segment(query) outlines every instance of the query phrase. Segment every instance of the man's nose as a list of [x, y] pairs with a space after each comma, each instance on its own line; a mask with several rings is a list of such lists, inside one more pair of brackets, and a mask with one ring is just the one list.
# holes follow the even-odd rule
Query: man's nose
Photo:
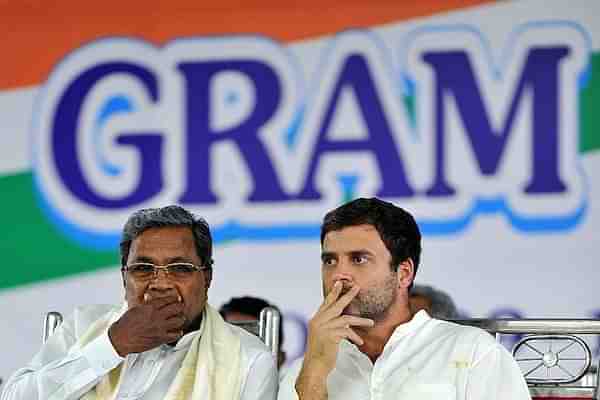
[[352, 272], [349, 267], [348, 263], [343, 261], [339, 261], [333, 276], [333, 282], [340, 281], [346, 286], [353, 283], [353, 276]]
[[166, 291], [174, 289], [173, 283], [168, 274], [165, 270], [157, 270], [148, 288], [149, 290]]

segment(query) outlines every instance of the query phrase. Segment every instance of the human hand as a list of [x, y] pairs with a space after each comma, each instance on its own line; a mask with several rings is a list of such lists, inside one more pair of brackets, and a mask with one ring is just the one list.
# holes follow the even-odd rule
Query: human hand
[[184, 305], [179, 296], [170, 295], [166, 297], [152, 298], [145, 297], [146, 302], [128, 309], [109, 329], [109, 337], [117, 353], [123, 357], [131, 353], [139, 353], [156, 347], [162, 344], [174, 342], [182, 336], [186, 319], [183, 313]]
[[308, 340], [303, 365], [296, 383], [296, 390], [300, 398], [325, 398], [326, 388], [325, 382], [328, 375], [335, 366], [339, 345], [343, 339], [347, 339], [360, 346], [364, 343], [362, 339], [352, 327], [370, 327], [374, 326], [374, 320], [350, 315], [342, 315], [344, 310], [361, 290], [358, 286], [353, 286], [349, 291], [342, 295], [343, 283], [337, 280], [323, 303], [308, 324]]

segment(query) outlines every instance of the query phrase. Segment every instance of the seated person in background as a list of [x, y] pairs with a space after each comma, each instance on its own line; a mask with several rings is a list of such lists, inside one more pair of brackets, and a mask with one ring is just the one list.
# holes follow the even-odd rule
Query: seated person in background
[[49, 339], [29, 364], [15, 373], [6, 384], [1, 400], [137, 399], [142, 400], [174, 399], [247, 400], [275, 398], [278, 379], [274, 361], [266, 346], [257, 338], [242, 329], [225, 323], [219, 313], [207, 304], [207, 293], [212, 277], [212, 240], [208, 224], [179, 206], [140, 210], [133, 214], [124, 226], [121, 245], [122, 276], [126, 302], [120, 306], [90, 306], [76, 309], [74, 315], [65, 321]]
[[321, 229], [321, 270], [324, 301], [309, 323], [307, 347], [304, 358], [294, 363], [280, 383], [278, 400], [322, 400], [329, 399], [342, 400], [365, 399], [397, 400], [442, 399], [465, 400], [530, 400], [528, 387], [513, 357], [485, 331], [432, 318], [425, 311], [411, 312], [408, 297], [419, 263], [421, 251], [421, 236], [416, 222], [408, 212], [387, 202], [373, 198], [355, 200], [327, 213]]
[[277, 307], [263, 299], [255, 297], [245, 296], [243, 297], [235, 297], [231, 299], [220, 308], [219, 311], [225, 321], [249, 321], [258, 320], [262, 310], [267, 307], [272, 307], [279, 311], [281, 318], [279, 328], [279, 341], [278, 358], [277, 362], [279, 369], [286, 362], [286, 353], [282, 349], [284, 336], [283, 335], [283, 316]]
[[458, 311], [452, 298], [446, 293], [431, 286], [414, 284], [410, 292], [409, 299], [409, 303], [413, 314], [422, 309], [426, 311], [431, 317], [439, 319], [455, 319], [459, 318]]

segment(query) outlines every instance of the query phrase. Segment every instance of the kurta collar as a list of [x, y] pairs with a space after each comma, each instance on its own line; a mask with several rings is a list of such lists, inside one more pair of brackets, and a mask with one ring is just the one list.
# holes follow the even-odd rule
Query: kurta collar
[[[428, 322], [432, 320], [428, 313], [424, 310], [420, 310], [408, 321], [404, 323], [397, 326], [388, 340], [385, 345], [384, 348], [390, 344], [399, 340], [406, 336], [416, 332], [424, 325]], [[362, 354], [356, 345], [348, 340], [342, 340], [342, 345], [352, 352], [353, 350]]]
[[406, 336], [419, 330], [424, 324], [428, 322], [432, 319], [429, 315], [425, 310], [420, 310], [408, 321], [396, 327], [388, 342], [392, 342]]

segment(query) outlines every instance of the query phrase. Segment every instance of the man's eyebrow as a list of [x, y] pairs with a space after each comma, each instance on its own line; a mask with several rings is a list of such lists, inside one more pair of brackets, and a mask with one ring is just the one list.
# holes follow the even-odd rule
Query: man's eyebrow
[[[178, 263], [192, 263], [194, 262], [187, 257], [180, 256], [177, 256], [170, 258], [167, 260], [167, 264]], [[142, 256], [137, 256], [134, 261], [134, 262], [138, 262], [156, 264], [156, 263], [151, 257], [140, 255]]]
[[356, 250], [352, 250], [348, 252], [347, 253], [347, 254], [352, 256], [363, 255], [373, 255], [375, 254], [371, 251], [367, 249], [358, 249]]
[[336, 257], [335, 253], [327, 251], [325, 251], [321, 253], [321, 260], [331, 259]]
[[177, 257], [169, 258], [168, 260], [168, 264], [175, 263], [194, 263], [190, 258], [181, 256], [175, 256]]
[[149, 263], [154, 264], [154, 260], [153, 260], [149, 257], [145, 256], [141, 255], [143, 256], [136, 256], [134, 260], [132, 261], [139, 263]]

